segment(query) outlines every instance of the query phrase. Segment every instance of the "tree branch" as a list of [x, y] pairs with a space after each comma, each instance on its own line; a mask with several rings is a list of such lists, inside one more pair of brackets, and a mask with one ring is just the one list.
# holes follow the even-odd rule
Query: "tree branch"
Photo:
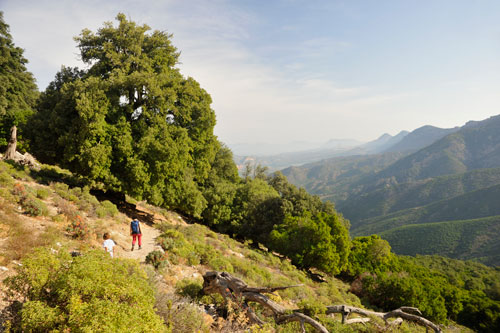
[[[300, 312], [287, 310], [283, 307], [270, 299], [262, 293], [271, 293], [277, 290], [281, 290], [298, 286], [262, 287], [250, 287], [243, 281], [225, 272], [209, 271], [204, 276], [203, 291], [207, 294], [214, 293], [218, 293], [226, 299], [231, 300], [245, 312], [250, 321], [259, 325], [265, 324], [255, 313], [247, 303], [252, 302], [259, 303], [264, 307], [272, 311], [275, 321], [277, 325], [295, 321], [300, 323], [301, 330], [305, 331], [304, 324], [309, 324], [317, 331], [323, 333], [328, 333], [328, 330], [318, 321]], [[441, 328], [437, 325], [426, 319], [421, 316], [421, 312], [416, 308], [412, 307], [403, 307], [386, 313], [367, 310], [347, 305], [335, 305], [326, 307], [326, 314], [338, 313], [342, 314], [342, 324], [363, 323], [370, 321], [370, 318], [358, 318], [346, 319], [352, 313], [358, 314], [367, 317], [377, 317], [383, 319], [388, 326], [399, 325], [404, 320], [412, 321], [422, 326], [431, 328], [436, 332], [442, 332]], [[398, 318], [389, 323], [388, 318]], [[418, 313], [418, 315], [414, 314], [408, 312]]]

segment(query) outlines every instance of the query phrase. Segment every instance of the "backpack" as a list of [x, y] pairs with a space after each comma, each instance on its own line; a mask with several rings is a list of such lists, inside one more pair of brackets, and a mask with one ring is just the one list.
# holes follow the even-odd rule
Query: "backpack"
[[139, 225], [139, 221], [137, 220], [133, 220], [132, 222], [131, 220], [131, 225], [132, 233], [135, 234], [140, 234]]

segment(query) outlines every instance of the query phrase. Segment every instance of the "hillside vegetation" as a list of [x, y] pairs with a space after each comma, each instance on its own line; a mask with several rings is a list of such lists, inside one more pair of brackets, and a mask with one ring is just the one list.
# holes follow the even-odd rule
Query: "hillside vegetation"
[[[289, 323], [287, 313], [293, 313], [295, 318], [313, 317], [325, 325], [320, 331], [379, 331], [393, 324], [376, 319], [366, 325], [344, 326], [341, 318], [327, 316], [326, 306], [337, 302], [386, 311], [415, 307], [423, 317], [440, 325], [428, 325], [438, 332], [455, 322], [487, 333], [500, 329], [500, 304], [491, 282], [494, 270], [477, 278], [473, 285], [455, 286], [451, 277], [419, 263], [412, 258], [393, 255], [388, 242], [375, 235], [350, 239], [348, 220], [336, 211], [334, 205], [293, 185], [280, 172], [268, 176], [262, 166], [248, 167], [243, 178], [239, 177], [230, 151], [213, 134], [216, 113], [211, 109], [211, 97], [194, 79], [184, 77], [177, 66], [180, 54], [171, 43], [171, 35], [140, 26], [118, 13], [116, 27], [109, 21], [95, 32], [85, 29], [75, 39], [87, 69], [63, 67], [49, 87], [31, 104], [24, 122], [2, 118], [4, 125], [18, 125], [23, 137], [19, 150], [28, 150], [44, 164], [33, 161], [30, 169], [11, 160], [0, 163], [2, 231], [5, 239], [2, 243], [2, 274], [7, 274], [2, 292], [8, 296], [3, 313], [2, 328], [10, 332], [41, 331], [122, 331], [126, 327], [139, 332], [248, 331], [270, 331], [295, 332], [302, 328], [300, 323]], [[284, 320], [268, 315], [255, 298], [251, 301], [230, 285], [219, 290], [221, 297], [208, 295], [203, 274], [208, 270], [227, 271], [251, 284], [268, 287], [286, 287], [266, 301], [279, 304]], [[149, 240], [143, 256], [127, 249], [129, 220], [138, 216], [143, 220], [144, 236], [155, 237], [157, 248]], [[106, 231], [117, 241], [117, 258], [111, 258], [100, 248], [102, 233]], [[402, 331], [423, 330], [405, 322]], [[15, 151], [16, 137], [9, 141], [9, 151]], [[147, 264], [141, 268], [136, 259]], [[192, 223], [188, 225], [178, 214]]]
[[[303, 166], [286, 169], [284, 173], [292, 183], [302, 186], [324, 199], [335, 199], [336, 208], [351, 222], [351, 232], [355, 235], [369, 235], [373, 233], [381, 233], [385, 239], [395, 243], [403, 231], [418, 230], [400, 227], [416, 224], [423, 234], [430, 231], [424, 224], [449, 221], [477, 220], [498, 215], [500, 174], [499, 145], [500, 115], [478, 122], [470, 122], [461, 128], [451, 129], [451, 133], [417, 152], [404, 156], [391, 156], [387, 154], [350, 157], [331, 159]], [[409, 254], [433, 254], [450, 255], [455, 258], [477, 259], [490, 264], [499, 264], [490, 252], [473, 251], [465, 253], [469, 246], [443, 236], [441, 246], [426, 244], [413, 237], [405, 237], [406, 242], [403, 248], [400, 242], [392, 244], [396, 253]], [[483, 234], [477, 235], [478, 239], [485, 237], [491, 232], [495, 233], [496, 223], [483, 224], [477, 226]], [[460, 230], [465, 223], [458, 223], [456, 233]], [[486, 250], [491, 245], [496, 248], [497, 244], [489, 245], [478, 249]], [[413, 137], [411, 132], [403, 140], [409, 140]], [[455, 253], [452, 248], [464, 249]], [[498, 242], [495, 238], [491, 238], [492, 243]]]
[[465, 260], [472, 259], [494, 266], [500, 266], [500, 245], [498, 241], [500, 234], [500, 216], [494, 216], [478, 219], [406, 225], [380, 232], [381, 237], [389, 241], [394, 251], [399, 254], [410, 255], [414, 256], [418, 254], [426, 255], [438, 253], [447, 257]]

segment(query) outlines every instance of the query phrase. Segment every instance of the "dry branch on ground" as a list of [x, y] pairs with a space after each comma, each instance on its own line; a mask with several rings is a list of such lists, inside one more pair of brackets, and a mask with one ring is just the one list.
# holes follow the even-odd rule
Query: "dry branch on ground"
[[[203, 277], [204, 279], [203, 290], [206, 294], [218, 293], [226, 299], [231, 301], [237, 304], [241, 310], [245, 312], [250, 322], [259, 325], [265, 324], [255, 313], [250, 306], [248, 302], [255, 302], [272, 311], [276, 324], [282, 324], [293, 321], [296, 321], [300, 323], [302, 331], [305, 332], [304, 324], [309, 324], [319, 332], [328, 333], [328, 330], [318, 321], [300, 312], [287, 310], [272, 300], [264, 294], [298, 286], [262, 287], [250, 287], [243, 281], [226, 272], [208, 271]], [[420, 311], [416, 308], [408, 307], [404, 307], [385, 313], [371, 311], [347, 305], [333, 305], [326, 308], [326, 314], [339, 313], [342, 315], [342, 324], [363, 323], [370, 321], [370, 318], [347, 318], [352, 312], [367, 317], [377, 317], [383, 319], [387, 326], [399, 325], [404, 320], [411, 321], [423, 326], [431, 328], [436, 332], [441, 332], [440, 327], [428, 320], [422, 317]], [[398, 318], [390, 323], [388, 318]]]

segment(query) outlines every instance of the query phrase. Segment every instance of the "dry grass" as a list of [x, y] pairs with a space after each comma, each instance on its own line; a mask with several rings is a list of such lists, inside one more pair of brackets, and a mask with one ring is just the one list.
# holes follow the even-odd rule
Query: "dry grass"
[[2, 243], [0, 247], [3, 253], [1, 260], [3, 265], [5, 265], [14, 260], [19, 260], [31, 252], [35, 247], [46, 246], [55, 243], [59, 233], [59, 230], [53, 226], [41, 227], [35, 228], [26, 221], [26, 219], [10, 210], [0, 210], [0, 219], [6, 238]]

